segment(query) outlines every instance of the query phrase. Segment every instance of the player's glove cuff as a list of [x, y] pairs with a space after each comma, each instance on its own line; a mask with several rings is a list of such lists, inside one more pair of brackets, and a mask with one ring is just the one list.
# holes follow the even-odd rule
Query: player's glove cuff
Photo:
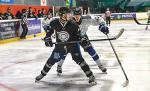
[[46, 46], [49, 47], [53, 47], [53, 43], [51, 39], [51, 37], [45, 37], [44, 40]]
[[104, 24], [106, 23], [100, 23], [99, 26], [99, 30], [105, 34], [108, 34], [109, 32], [109, 28]]

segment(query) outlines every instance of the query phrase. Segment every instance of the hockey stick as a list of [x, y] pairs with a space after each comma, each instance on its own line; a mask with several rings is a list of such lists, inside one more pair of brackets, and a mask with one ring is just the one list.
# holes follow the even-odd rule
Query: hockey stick
[[[119, 33], [115, 36], [111, 38], [107, 39], [109, 38], [104, 39], [106, 38], [102, 39], [98, 39], [88, 40], [92, 42], [93, 41], [102, 41], [115, 40], [117, 39], [123, 34], [124, 30], [123, 28], [122, 28]], [[65, 44], [76, 43], [80, 43], [82, 41], [71, 41], [69, 42], [53, 42], [53, 44]], [[42, 40], [43, 40], [43, 39], [42, 38]]]
[[[112, 42], [111, 44], [111, 40], [110, 39], [109, 42], [110, 44], [116, 57], [119, 64], [123, 72], [126, 79], [126, 81], [121, 85], [124, 87], [126, 87], [129, 83], [129, 81], [124, 69], [120, 60], [114, 48]], [[109, 39], [109, 37], [106, 33], [107, 38]]]
[[135, 17], [133, 17], [134, 21], [139, 25], [150, 25], [149, 23], [145, 24], [140, 23]]

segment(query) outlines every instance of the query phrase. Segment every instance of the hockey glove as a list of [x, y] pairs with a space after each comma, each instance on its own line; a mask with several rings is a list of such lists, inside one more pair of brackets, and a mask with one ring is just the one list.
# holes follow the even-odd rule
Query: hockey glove
[[100, 23], [99, 26], [99, 30], [105, 34], [108, 34], [109, 33], [109, 29], [106, 25], [105, 23]]
[[45, 25], [43, 25], [43, 29], [46, 30], [47, 30], [47, 26]]
[[50, 26], [43, 26], [44, 29], [46, 33], [48, 33], [50, 28], [48, 27]]
[[49, 47], [53, 47], [53, 45], [52, 41], [50, 37], [45, 37], [44, 40], [46, 46]]
[[88, 45], [88, 39], [86, 37], [82, 37], [81, 40], [81, 45], [86, 46]]

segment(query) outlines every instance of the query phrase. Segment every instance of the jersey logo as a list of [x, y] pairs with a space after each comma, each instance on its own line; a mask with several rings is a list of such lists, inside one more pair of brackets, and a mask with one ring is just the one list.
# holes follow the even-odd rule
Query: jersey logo
[[54, 52], [53, 58], [57, 60], [60, 58], [60, 53], [56, 52]]
[[57, 32], [58, 36], [59, 39], [63, 42], [68, 41], [69, 37], [69, 36], [68, 32], [64, 31], [60, 31], [62, 32]]

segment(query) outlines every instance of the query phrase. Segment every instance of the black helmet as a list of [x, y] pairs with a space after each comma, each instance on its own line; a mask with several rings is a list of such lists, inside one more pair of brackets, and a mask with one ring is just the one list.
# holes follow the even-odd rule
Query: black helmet
[[70, 13], [70, 9], [66, 7], [61, 7], [59, 10], [59, 16], [62, 16], [63, 14]]
[[73, 12], [74, 15], [81, 15], [81, 13], [82, 13], [80, 8], [75, 8], [75, 10]]

